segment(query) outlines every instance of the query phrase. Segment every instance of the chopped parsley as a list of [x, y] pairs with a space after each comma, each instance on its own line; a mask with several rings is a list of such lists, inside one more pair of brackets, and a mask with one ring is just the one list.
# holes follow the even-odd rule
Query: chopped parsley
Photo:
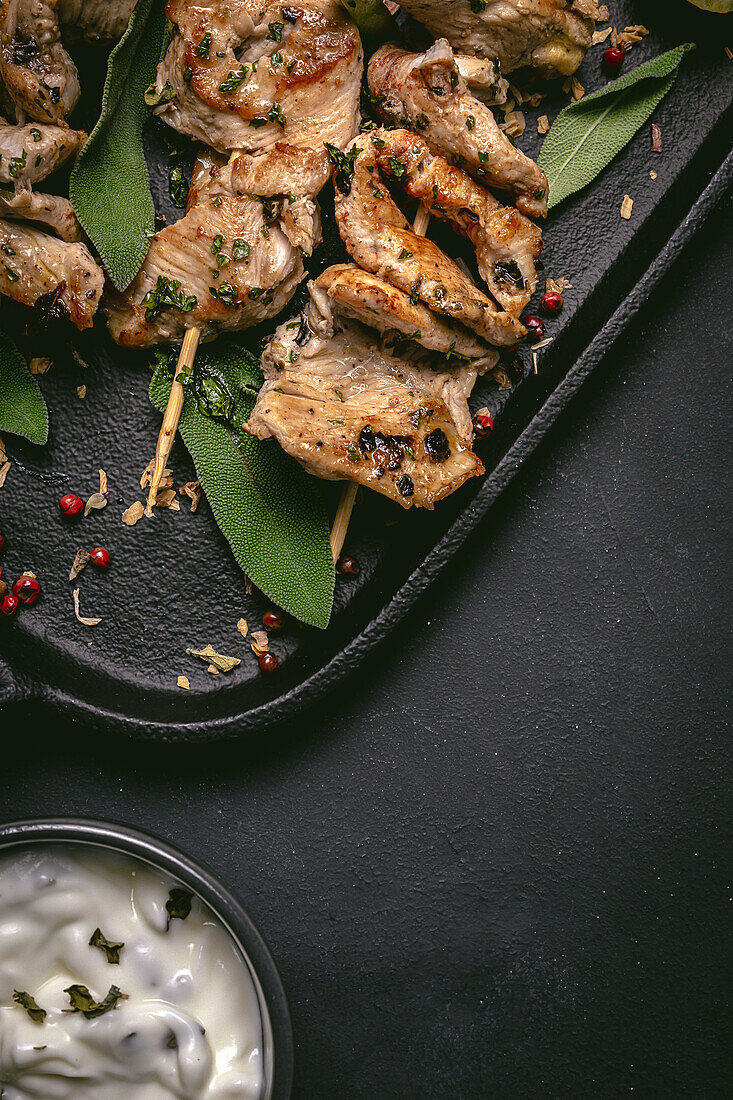
[[36, 142], [40, 141], [42, 136], [40, 130], [34, 127], [30, 128], [30, 133], [34, 141]]
[[155, 107], [173, 100], [176, 96], [176, 92], [174, 87], [170, 81], [166, 81], [162, 89], [158, 93], [154, 83], [149, 86], [145, 93], [144, 97], [146, 105], [150, 107]]
[[405, 164], [398, 159], [392, 156], [388, 158], [390, 167], [394, 176], [398, 178], [404, 175], [406, 168]]
[[250, 71], [248, 66], [240, 66], [239, 71], [230, 71], [227, 77], [219, 86], [219, 91], [224, 94], [230, 93], [236, 91], [244, 82]]
[[235, 262], [246, 258], [250, 255], [250, 245], [244, 240], [240, 238], [236, 238], [232, 243], [232, 258]]
[[425, 129], [429, 127], [430, 123], [429, 117], [423, 113], [419, 113], [415, 119], [415, 123], [418, 129]]
[[223, 283], [217, 288], [209, 287], [211, 295], [226, 305], [235, 305], [238, 299], [238, 291], [236, 287], [229, 283]]
[[19, 170], [25, 167], [27, 160], [27, 150], [24, 148], [20, 157], [14, 157], [9, 160], [9, 174], [12, 178], [17, 179]]
[[404, 260], [412, 258], [413, 254], [409, 251], [407, 249], [403, 249], [399, 256], [399, 260]]
[[466, 126], [469, 131], [474, 131], [476, 122], [474, 115], [468, 115], [466, 119]]
[[478, 152], [478, 158], [481, 163], [486, 163], [489, 158], [488, 152]]
[[145, 322], [151, 321], [167, 308], [177, 308], [182, 312], [190, 312], [198, 303], [196, 296], [182, 294], [180, 281], [169, 279], [163, 276], [158, 276], [156, 286], [145, 295], [141, 304], [145, 310]]
[[206, 32], [202, 39], [195, 48], [195, 53], [200, 57], [208, 59], [209, 57], [212, 37], [210, 32]]
[[268, 114], [268, 120], [275, 122], [283, 129], [286, 125], [287, 120], [279, 103], [274, 102]]
[[336, 168], [336, 175], [335, 179], [336, 185], [342, 193], [348, 195], [351, 189], [355, 166], [355, 159], [363, 151], [357, 146], [347, 152], [343, 152], [336, 146], [326, 141], [325, 146], [328, 153], [329, 159]]
[[282, 34], [284, 27], [284, 23], [280, 21], [276, 21], [268, 24], [268, 35], [266, 37], [276, 42], [281, 42], [282, 38]]
[[169, 172], [169, 192], [171, 200], [177, 207], [184, 208], [188, 197], [189, 186], [184, 176], [182, 166], [172, 166]]

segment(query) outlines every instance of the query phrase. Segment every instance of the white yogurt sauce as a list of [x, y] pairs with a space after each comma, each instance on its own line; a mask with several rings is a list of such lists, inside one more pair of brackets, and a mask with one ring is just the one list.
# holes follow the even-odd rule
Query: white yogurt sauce
[[[170, 920], [166, 907], [170, 890], [179, 885], [141, 861], [98, 847], [54, 843], [8, 850], [0, 859], [0, 1097], [7, 1100], [259, 1100], [263, 1090], [262, 1024], [256, 991], [246, 963], [232, 937], [212, 911], [194, 895], [189, 916]], [[71, 1011], [69, 995], [64, 990], [75, 983], [87, 987], [97, 1002], [102, 1002], [113, 984], [127, 996], [115, 1008], [92, 1019]], [[118, 964], [110, 964], [104, 951], [88, 944], [97, 927], [109, 942], [124, 943]], [[15, 990], [30, 994], [48, 1016], [39, 1024], [12, 999]]]

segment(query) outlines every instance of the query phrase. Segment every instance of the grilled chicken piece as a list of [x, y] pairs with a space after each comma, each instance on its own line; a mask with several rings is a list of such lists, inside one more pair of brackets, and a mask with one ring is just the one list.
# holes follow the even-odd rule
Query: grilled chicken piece
[[396, 347], [408, 341], [413, 341], [430, 351], [438, 352], [449, 361], [471, 360], [474, 367], [482, 372], [495, 366], [499, 358], [498, 352], [486, 345], [466, 329], [441, 318], [420, 303], [413, 303], [408, 296], [385, 281], [353, 264], [339, 264], [329, 268], [318, 277], [314, 285], [328, 294], [333, 312], [354, 319], [388, 337], [388, 346]]
[[92, 44], [109, 44], [118, 41], [126, 29], [137, 0], [58, 0], [58, 13], [65, 39]]
[[385, 178], [398, 181], [408, 194], [431, 210], [433, 216], [451, 223], [457, 231], [469, 239], [475, 248], [479, 271], [493, 295], [507, 312], [517, 317], [529, 301], [537, 285], [535, 262], [542, 250], [543, 243], [540, 229], [512, 207], [503, 206], [485, 189], [464, 172], [452, 166], [442, 157], [433, 156], [424, 142], [406, 130], [381, 131], [376, 153], [376, 163]]
[[590, 45], [599, 8], [595, 0], [481, 0], [453, 0], [449, 4], [442, 0], [400, 0], [402, 8], [426, 27], [435, 38], [446, 37], [454, 47], [464, 53], [498, 60], [503, 71], [507, 73], [524, 66], [534, 66], [545, 76], [572, 75], [580, 65]]
[[0, 7], [0, 77], [5, 89], [6, 106], [14, 110], [17, 121], [22, 122], [27, 118], [45, 122], [61, 122], [71, 111], [79, 98], [80, 88], [76, 67], [61, 42], [56, 5], [57, 0], [5, 0]]
[[[484, 103], [491, 105], [502, 105], [508, 100], [509, 82], [501, 76], [498, 64], [488, 59], [458, 55], [453, 55], [454, 64], [460, 76], [474, 95]], [[447, 41], [443, 39], [434, 46], [453, 51]]]
[[141, 271], [124, 295], [110, 294], [105, 307], [112, 339], [125, 346], [143, 346], [180, 340], [189, 326], [200, 325], [203, 339], [214, 339], [219, 332], [248, 328], [278, 313], [286, 304], [305, 275], [301, 250], [310, 253], [320, 239], [320, 217], [314, 198], [329, 176], [329, 166], [325, 151], [303, 151], [278, 144], [272, 152], [258, 156], [242, 154], [223, 166], [213, 157], [202, 157], [194, 174], [191, 201], [184, 218], [156, 233]]
[[327, 140], [342, 148], [358, 130], [360, 86], [363, 63], [360, 36], [336, 0], [299, 0], [287, 6], [262, 0], [200, 0], [195, 5], [185, 0], [168, 0], [166, 11], [174, 26], [173, 38], [158, 71], [156, 89], [163, 99], [155, 111], [172, 127], [221, 151], [267, 149], [282, 141], [301, 147], [319, 147]]
[[377, 130], [354, 140], [343, 158], [344, 170], [337, 171], [335, 213], [340, 232], [348, 251], [360, 266], [376, 274], [407, 294], [415, 301], [421, 301], [432, 310], [463, 324], [491, 344], [504, 346], [514, 344], [526, 331], [519, 321], [507, 313], [498, 310], [493, 302], [476, 287], [469, 277], [430, 240], [415, 233], [391, 197], [379, 171], [377, 157], [379, 141], [387, 141], [389, 131]]
[[0, 292], [26, 305], [37, 307], [46, 319], [70, 319], [80, 331], [91, 326], [100, 301], [104, 284], [104, 275], [84, 244], [62, 242], [36, 229], [0, 220]]
[[56, 234], [62, 241], [73, 242], [82, 240], [82, 230], [69, 200], [60, 196], [37, 193], [26, 187], [10, 193], [0, 192], [0, 216], [9, 219], [26, 221], [39, 224]]
[[82, 131], [75, 131], [64, 125], [60, 126], [46, 124], [10, 125], [0, 118], [0, 189], [5, 190], [10, 186], [32, 185], [45, 178], [78, 152], [88, 136]]
[[310, 283], [311, 300], [298, 325], [282, 324], [263, 353], [262, 364], [266, 379], [245, 429], [259, 438], [274, 436], [285, 450], [303, 464], [310, 473], [329, 480], [353, 480], [395, 500], [405, 508], [416, 506], [432, 509], [435, 503], [459, 488], [468, 478], [483, 473], [483, 465], [471, 449], [467, 398], [475, 382], [476, 370], [471, 365], [444, 371], [432, 370], [435, 358], [418, 348], [401, 357], [375, 346], [373, 331], [353, 322], [342, 324], [334, 319], [325, 290]]
[[545, 175], [533, 161], [513, 145], [499, 128], [491, 111], [471, 94], [457, 66], [453, 51], [445, 40], [441, 40], [424, 54], [410, 53], [394, 45], [383, 46], [373, 55], [368, 68], [369, 86], [377, 109], [384, 119], [393, 125], [404, 126], [420, 134], [434, 152], [446, 157], [489, 186], [508, 193], [519, 210], [533, 218], [547, 215], [548, 182]]

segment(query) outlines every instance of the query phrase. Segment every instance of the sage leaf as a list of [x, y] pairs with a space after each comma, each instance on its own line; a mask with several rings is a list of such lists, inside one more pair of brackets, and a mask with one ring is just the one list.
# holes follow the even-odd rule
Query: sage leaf
[[[236, 560], [257, 587], [298, 620], [322, 628], [329, 624], [336, 575], [330, 547], [330, 527], [319, 484], [272, 440], [258, 440], [239, 430], [252, 411], [262, 379], [256, 360], [233, 339], [220, 339], [215, 346], [200, 349], [194, 373], [199, 386], [186, 385], [180, 432], [196, 466], [197, 473], [217, 523], [230, 544]], [[162, 414], [166, 406], [171, 386], [171, 370], [162, 362], [155, 371], [150, 388], [150, 399]], [[231, 418], [221, 419], [205, 400], [213, 380], [219, 393], [224, 386], [235, 402]]]
[[45, 444], [48, 437], [48, 411], [37, 380], [31, 373], [21, 353], [13, 341], [0, 328], [0, 431], [22, 436], [36, 444]]
[[149, 113], [144, 94], [154, 77], [168, 35], [164, 4], [157, 0], [138, 0], [125, 33], [110, 55], [100, 117], [77, 161], [70, 180], [70, 197], [78, 219], [96, 247], [112, 282], [118, 290], [125, 290], [139, 270], [149, 247], [148, 234], [153, 234], [155, 214], [148, 173], [143, 153], [142, 132]]
[[696, 47], [689, 42], [644, 64], [563, 110], [548, 133], [537, 162], [549, 179], [549, 208], [554, 207], [572, 194], [587, 186], [618, 154], [647, 120], [675, 82], [679, 65], [685, 54]]
[[42, 1024], [47, 1016], [47, 1012], [43, 1009], [39, 1007], [33, 996], [24, 991], [19, 991], [15, 990], [13, 993], [13, 1001], [25, 1010], [34, 1023]]

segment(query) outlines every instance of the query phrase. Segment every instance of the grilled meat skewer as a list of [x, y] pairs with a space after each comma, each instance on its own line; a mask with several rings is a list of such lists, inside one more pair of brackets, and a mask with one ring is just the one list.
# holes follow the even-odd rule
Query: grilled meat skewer
[[424, 142], [406, 130], [381, 131], [375, 151], [377, 164], [383, 176], [400, 184], [408, 195], [422, 203], [438, 219], [450, 222], [457, 231], [469, 239], [475, 248], [479, 271], [494, 297], [509, 314], [517, 317], [529, 301], [537, 285], [535, 262], [542, 249], [542, 234], [538, 227], [513, 208], [501, 206], [488, 191], [443, 158], [433, 156]]
[[171, 43], [159, 67], [156, 88], [162, 100], [155, 112], [177, 131], [202, 141], [222, 152], [264, 150], [281, 141], [297, 146], [315, 148], [327, 140], [342, 148], [358, 129], [360, 85], [363, 61], [360, 36], [336, 0], [302, 0], [286, 6], [254, 0], [202, 0], [194, 5], [185, 0], [169, 0], [166, 11], [175, 28]]
[[358, 323], [337, 319], [325, 288], [333, 281], [329, 271], [309, 285], [311, 300], [298, 324], [281, 324], [263, 353], [262, 364], [266, 379], [245, 429], [259, 438], [274, 436], [286, 451], [301, 462], [309, 472], [324, 479], [356, 481], [406, 506], [431, 507], [473, 476], [483, 473], [483, 465], [471, 449], [467, 399], [478, 372], [470, 364], [453, 370], [435, 371], [436, 358], [416, 347], [411, 354], [397, 355], [374, 344], [374, 333]]
[[504, 347], [515, 343], [526, 331], [519, 321], [496, 306], [437, 245], [428, 239], [417, 235], [391, 197], [379, 171], [378, 142], [387, 140], [389, 132], [378, 130], [354, 139], [346, 153], [351, 169], [350, 178], [336, 180], [336, 219], [346, 248], [360, 266], [374, 273], [439, 314], [463, 324], [489, 343]]
[[244, 329], [279, 313], [305, 275], [301, 254], [310, 254], [320, 239], [320, 217], [314, 198], [328, 179], [330, 169], [325, 151], [303, 151], [281, 144], [269, 153], [252, 156], [242, 153], [227, 164], [207, 153], [200, 158], [195, 172], [185, 217], [156, 233], [140, 273], [125, 294], [109, 294], [105, 307], [112, 339], [125, 346], [144, 346], [180, 340], [193, 325], [200, 328], [203, 339], [214, 339], [219, 332]]
[[12, 113], [20, 123], [28, 118], [40, 121], [59, 123], [69, 115], [79, 98], [80, 88], [76, 67], [62, 44], [55, 0], [3, 0], [0, 10], [0, 82], [3, 86], [5, 113]]
[[64, 38], [69, 41], [108, 45], [117, 42], [126, 29], [137, 0], [58, 0], [58, 14], [62, 27]]
[[91, 326], [100, 301], [104, 284], [104, 274], [84, 244], [62, 242], [37, 229], [0, 220], [0, 292], [17, 301], [40, 310], [47, 320], [69, 319], [81, 330]]
[[498, 60], [504, 73], [508, 73], [524, 66], [532, 66], [546, 76], [569, 76], [577, 70], [590, 46], [600, 6], [593, 0], [468, 0], [400, 0], [402, 8], [425, 26], [436, 39], [445, 37], [459, 52]]
[[508, 193], [519, 210], [532, 217], [544, 217], [547, 212], [548, 185], [546, 176], [530, 158], [516, 148], [499, 128], [490, 109], [471, 94], [461, 73], [459, 61], [446, 41], [442, 39], [424, 54], [414, 54], [394, 45], [382, 46], [373, 56], [368, 67], [368, 82], [377, 111], [389, 123], [407, 128], [420, 135], [433, 151], [458, 165], [487, 186]]

